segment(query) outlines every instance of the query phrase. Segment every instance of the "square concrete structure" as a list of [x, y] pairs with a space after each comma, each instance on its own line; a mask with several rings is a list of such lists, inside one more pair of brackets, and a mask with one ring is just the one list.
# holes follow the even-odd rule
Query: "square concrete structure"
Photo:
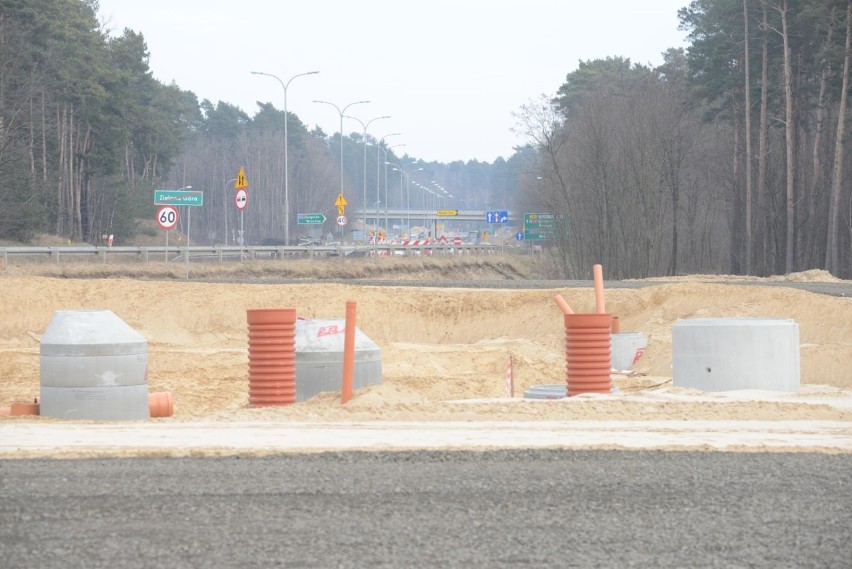
[[[345, 327], [345, 320], [297, 320], [295, 330], [295, 352], [296, 402], [304, 401], [322, 392], [333, 391], [341, 391], [343, 367], [343, 358]], [[355, 337], [355, 352], [353, 376], [353, 391], [368, 385], [382, 383], [381, 348], [356, 326]]]
[[679, 320], [674, 324], [672, 337], [673, 385], [694, 388], [709, 392], [751, 389], [788, 392], [798, 392], [800, 388], [800, 360], [799, 327], [795, 321], [784, 319], [742, 318], [707, 318]]

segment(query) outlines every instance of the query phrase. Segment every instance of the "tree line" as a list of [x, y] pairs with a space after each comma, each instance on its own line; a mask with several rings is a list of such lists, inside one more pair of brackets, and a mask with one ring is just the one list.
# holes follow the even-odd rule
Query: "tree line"
[[564, 222], [557, 226], [557, 245], [551, 251], [558, 270], [565, 275], [584, 274], [593, 263], [604, 263], [614, 277], [638, 277], [699, 272], [768, 275], [822, 268], [847, 279], [852, 275], [852, 214], [847, 133], [852, 2], [844, 0], [695, 0], [678, 12], [682, 29], [688, 32], [689, 47], [666, 51], [663, 64], [654, 68], [617, 57], [581, 62], [553, 96], [531, 101], [517, 112], [517, 126], [535, 149], [519, 200], [563, 214]]
[[[250, 181], [250, 206], [245, 210], [246, 243], [284, 240], [287, 216], [293, 241], [299, 230], [297, 213], [318, 212], [336, 216], [335, 199], [340, 190], [339, 155], [340, 132], [330, 136], [316, 128], [309, 130], [293, 112], [288, 115], [289, 217], [284, 210], [284, 113], [270, 103], [259, 102], [252, 116], [232, 104], [199, 99], [193, 92], [155, 80], [150, 69], [148, 49], [142, 32], [127, 29], [114, 38], [99, 22], [97, 0], [0, 0], [0, 201], [0, 239], [26, 242], [39, 233], [49, 233], [74, 242], [102, 243], [102, 235], [113, 234], [116, 245], [131, 239], [140, 228], [140, 220], [154, 220], [153, 190], [190, 187], [204, 193], [204, 206], [193, 212], [192, 242], [234, 243], [239, 218], [234, 203], [233, 179], [243, 166]], [[373, 207], [378, 186], [382, 202], [397, 207], [422, 203], [424, 197], [408, 190], [411, 181], [433, 181], [455, 190], [458, 203], [487, 202], [492, 191], [506, 198], [506, 161], [501, 158], [491, 164], [478, 162], [428, 163], [390, 151], [385, 143], [379, 156], [372, 136], [365, 169], [363, 133], [354, 132], [344, 136], [344, 187], [351, 210], [362, 207], [366, 169], [367, 205]], [[186, 216], [182, 215], [181, 228], [187, 231]], [[402, 180], [395, 166], [407, 172]], [[395, 164], [388, 173], [385, 160]]]
[[[555, 276], [585, 277], [593, 263], [604, 263], [613, 279], [690, 273], [777, 274], [819, 268], [848, 279], [852, 274], [852, 219], [847, 130], [852, 1], [846, 0], [695, 0], [678, 12], [682, 29], [688, 33], [688, 48], [666, 50], [661, 66], [639, 65], [622, 56], [580, 62], [551, 96], [542, 96], [517, 110], [517, 129], [528, 141], [505, 160], [440, 163], [399, 155], [350, 121], [352, 132], [328, 134], [288, 113], [288, 180], [284, 181], [284, 113], [269, 102], [259, 102], [251, 115], [230, 103], [204, 100], [174, 84], [164, 84], [152, 77], [144, 34], [129, 29], [112, 37], [99, 21], [97, 0], [0, 0], [0, 200], [0, 239], [25, 241], [42, 232], [73, 241], [99, 243], [102, 235], [113, 234], [118, 245], [134, 237], [141, 221], [154, 219], [153, 189], [191, 187], [204, 193], [204, 207], [193, 213], [193, 242], [233, 243], [240, 219], [233, 202], [233, 181], [242, 166], [249, 177], [250, 204], [245, 214], [246, 243], [282, 242], [286, 217], [292, 242], [304, 229], [295, 221], [298, 213], [323, 213], [334, 220], [340, 183], [339, 154], [343, 136], [344, 188], [350, 210], [388, 206], [492, 209], [557, 213], [556, 238], [546, 243]], [[440, 200], [418, 188], [433, 182], [453, 194]], [[289, 212], [284, 212], [284, 187], [289, 187]]]

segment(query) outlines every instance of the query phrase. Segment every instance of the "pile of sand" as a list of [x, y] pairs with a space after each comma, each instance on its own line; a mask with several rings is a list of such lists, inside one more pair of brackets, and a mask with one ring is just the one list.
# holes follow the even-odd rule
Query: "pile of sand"
[[[613, 376], [620, 393], [610, 396], [582, 396], [556, 404], [521, 399], [524, 390], [534, 385], [565, 383], [563, 318], [552, 297], [560, 293], [577, 312], [593, 312], [594, 295], [591, 289], [514, 290], [359, 286], [336, 284], [234, 284], [144, 281], [127, 278], [84, 280], [0, 274], [4, 302], [0, 306], [0, 406], [31, 399], [39, 393], [39, 340], [56, 310], [110, 309], [149, 341], [149, 390], [172, 392], [176, 406], [172, 421], [371, 421], [734, 420], [852, 421], [852, 300], [779, 287], [725, 285], [687, 278], [638, 289], [607, 290], [607, 309], [621, 318], [622, 331], [641, 331], [649, 337], [648, 349], [631, 374]], [[382, 348], [383, 383], [358, 390], [350, 403], [341, 407], [338, 393], [323, 394], [289, 407], [248, 409], [247, 308], [295, 308], [299, 317], [309, 319], [343, 319], [347, 300], [358, 301], [357, 326]], [[760, 394], [739, 398], [710, 396], [671, 386], [671, 335], [677, 318], [748, 317], [793, 319], [800, 325], [802, 393], [773, 397]], [[515, 400], [504, 399], [509, 356], [513, 359]], [[0, 422], [53, 421], [38, 417], [0, 417]]]

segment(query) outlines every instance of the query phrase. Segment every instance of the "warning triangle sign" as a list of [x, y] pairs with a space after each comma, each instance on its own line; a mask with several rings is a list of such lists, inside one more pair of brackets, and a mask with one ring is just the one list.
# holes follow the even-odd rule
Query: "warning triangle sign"
[[236, 180], [235, 179], [234, 189], [242, 189], [248, 187], [247, 179], [243, 167], [240, 167]]

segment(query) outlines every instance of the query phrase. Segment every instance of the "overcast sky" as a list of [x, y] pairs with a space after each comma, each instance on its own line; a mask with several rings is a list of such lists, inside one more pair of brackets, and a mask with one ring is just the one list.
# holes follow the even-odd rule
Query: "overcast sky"
[[[319, 126], [329, 135], [340, 131], [340, 113], [332, 106], [312, 102], [325, 99], [341, 109], [356, 101], [369, 100], [368, 104], [351, 105], [345, 113], [365, 121], [388, 114], [392, 118], [373, 121], [367, 133], [377, 137], [398, 132], [402, 134], [387, 138], [387, 144], [404, 144], [393, 151], [423, 160], [444, 162], [476, 160], [491, 162], [499, 156], [508, 158], [522, 141], [511, 130], [515, 123], [513, 112], [541, 94], [552, 96], [580, 61], [615, 56], [629, 57], [633, 62], [657, 65], [662, 62], [661, 52], [670, 47], [684, 47], [685, 34], [677, 29], [677, 10], [689, 0], [489, 0], [435, 0], [415, 2], [400, 0], [238, 0], [100, 0], [100, 17], [114, 36], [129, 28], [142, 33], [146, 39], [154, 78], [194, 92], [199, 98], [232, 103], [253, 117], [259, 100], [284, 109], [284, 90], [275, 79], [249, 74], [256, 70], [276, 75], [285, 83], [296, 74], [317, 70], [319, 74], [295, 78], [287, 90], [287, 108], [310, 127]], [[355, 120], [344, 119], [344, 133], [364, 132]]]

